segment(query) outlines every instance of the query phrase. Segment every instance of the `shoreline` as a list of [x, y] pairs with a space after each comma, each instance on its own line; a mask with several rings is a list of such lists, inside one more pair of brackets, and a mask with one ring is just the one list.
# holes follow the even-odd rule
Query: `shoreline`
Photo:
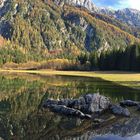
[[13, 69], [8, 70], [4, 69], [0, 69], [0, 72], [17, 73], [29, 73], [33, 74], [48, 75], [53, 75], [70, 76], [78, 76], [94, 78], [95, 77], [101, 78], [108, 81], [117, 82], [117, 81], [124, 82], [129, 82], [133, 81], [138, 82], [140, 81], [140, 73], [132, 72], [116, 71], [65, 71], [49, 70], [11, 70]]

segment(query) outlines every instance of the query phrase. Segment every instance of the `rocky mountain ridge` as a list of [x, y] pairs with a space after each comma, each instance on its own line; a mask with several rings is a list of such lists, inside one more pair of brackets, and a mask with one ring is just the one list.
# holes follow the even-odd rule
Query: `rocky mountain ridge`
[[53, 1], [57, 4], [62, 5], [65, 3], [76, 6], [81, 6], [86, 8], [91, 11], [97, 11], [98, 9], [91, 0], [55, 0]]
[[[118, 10], [108, 9], [110, 8], [98, 7], [94, 4], [94, 1], [90, 0], [53, 0], [57, 5], [61, 5], [62, 6], [67, 3], [67, 4], [75, 6], [79, 6], [87, 8], [87, 9], [93, 13], [102, 14], [112, 17], [117, 20], [121, 22], [130, 26], [137, 27], [135, 28], [140, 28], [140, 11], [135, 9], [127, 8]], [[10, 1], [6, 0], [0, 0], [0, 16], [2, 16], [4, 12], [6, 12], [8, 8], [7, 3], [11, 1], [9, 0]], [[43, 1], [47, 2], [50, 0], [45, 0]]]
[[97, 7], [94, 3], [94, 1], [90, 0], [53, 0], [58, 4], [62, 4], [62, 3], [64, 4], [65, 3], [77, 6], [81, 6], [86, 8], [92, 12], [100, 14], [103, 14], [113, 17], [118, 20], [122, 22], [127, 24], [128, 25], [136, 27], [140, 27], [140, 11], [135, 9], [127, 8], [118, 10], [108, 9], [110, 8]]

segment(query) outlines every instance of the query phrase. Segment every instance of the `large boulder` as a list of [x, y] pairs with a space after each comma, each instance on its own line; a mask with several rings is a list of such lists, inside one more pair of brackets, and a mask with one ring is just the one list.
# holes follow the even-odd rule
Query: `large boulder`
[[88, 113], [100, 112], [105, 110], [109, 108], [109, 106], [111, 103], [110, 99], [106, 97], [99, 94], [88, 94], [84, 96], [86, 106], [87, 104], [88, 106], [87, 110], [88, 108]]

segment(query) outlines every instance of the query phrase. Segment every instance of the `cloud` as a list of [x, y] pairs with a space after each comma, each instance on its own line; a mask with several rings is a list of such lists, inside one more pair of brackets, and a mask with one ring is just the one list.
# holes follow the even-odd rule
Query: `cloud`
[[132, 8], [140, 10], [140, 0], [120, 0], [120, 5], [126, 6], [125, 5], [129, 8]]
[[110, 7], [116, 9], [131, 8], [132, 8], [140, 10], [140, 0], [93, 0], [94, 3], [98, 6]]

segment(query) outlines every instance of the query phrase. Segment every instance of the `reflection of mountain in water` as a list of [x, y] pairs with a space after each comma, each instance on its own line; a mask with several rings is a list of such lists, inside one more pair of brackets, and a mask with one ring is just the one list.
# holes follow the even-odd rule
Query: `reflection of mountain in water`
[[[113, 133], [119, 134], [123, 136], [127, 136], [128, 134], [132, 135], [137, 134], [140, 130], [140, 124], [137, 122], [140, 122], [140, 119], [136, 116], [128, 120], [124, 119], [119, 120], [120, 122], [120, 126], [116, 125], [112, 126], [111, 122], [102, 126], [95, 127], [93, 123], [89, 121], [81, 121], [80, 119], [68, 118], [63, 116], [59, 116], [48, 111], [43, 112], [40, 108], [41, 103], [48, 98], [77, 98], [82, 94], [99, 92], [103, 94], [112, 98], [112, 100], [117, 101], [122, 100], [122, 98], [130, 98], [136, 100], [140, 100], [139, 91], [112, 83], [95, 78], [96, 79], [75, 77], [55, 76], [48, 76], [44, 77], [37, 75], [27, 75], [23, 76], [17, 75], [6, 75], [1, 74], [0, 79], [0, 137], [7, 139], [34, 139], [61, 139], [61, 140], [65, 138], [74, 140], [74, 138], [91, 137], [95, 136], [99, 134], [109, 134], [107, 133], [115, 134]], [[126, 132], [127, 129], [131, 130]], [[126, 120], [128, 124], [126, 126]]]

